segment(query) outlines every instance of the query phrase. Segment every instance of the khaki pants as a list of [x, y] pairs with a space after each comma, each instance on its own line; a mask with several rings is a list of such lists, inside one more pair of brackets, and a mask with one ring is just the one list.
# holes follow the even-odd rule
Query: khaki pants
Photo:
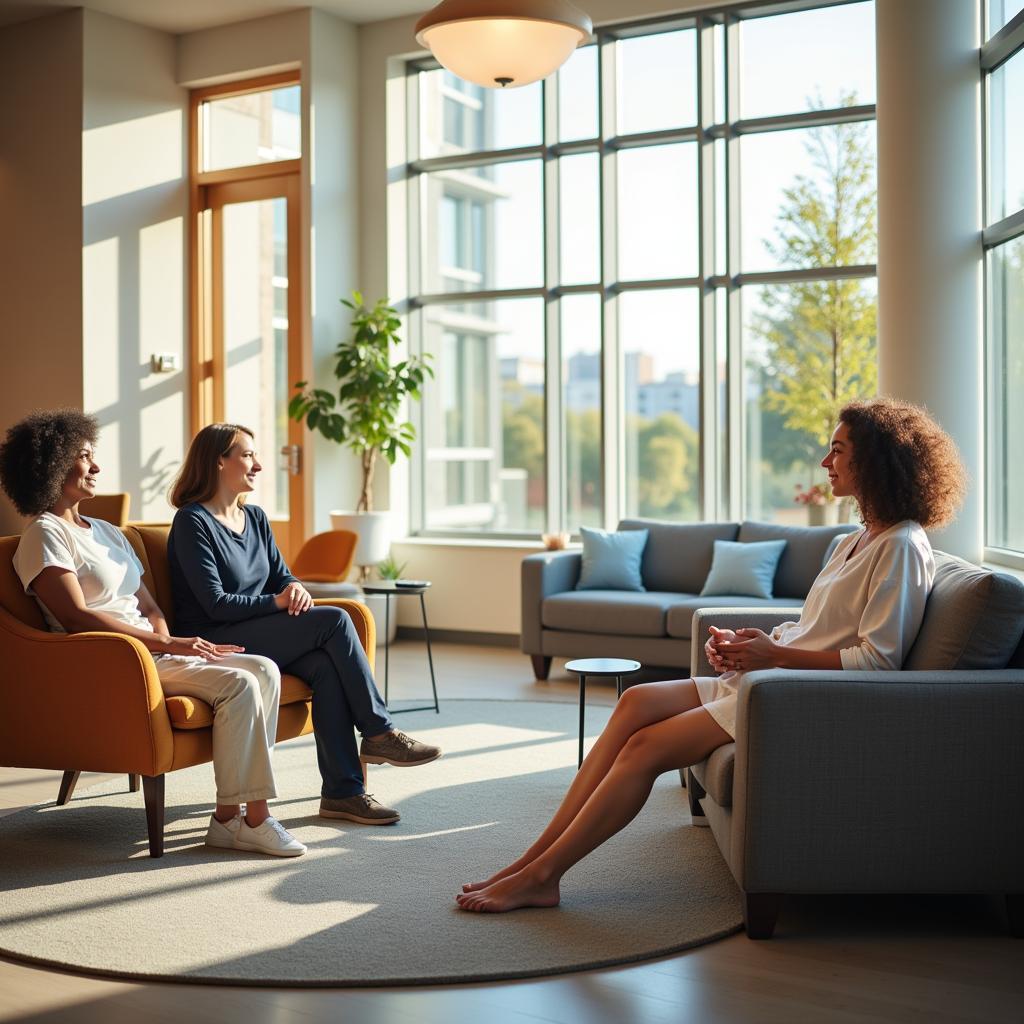
[[217, 662], [207, 662], [197, 657], [163, 655], [154, 659], [165, 695], [197, 697], [213, 707], [213, 758], [218, 804], [229, 805], [276, 797], [270, 754], [276, 737], [281, 681], [278, 666], [268, 658], [256, 655], [233, 655]]

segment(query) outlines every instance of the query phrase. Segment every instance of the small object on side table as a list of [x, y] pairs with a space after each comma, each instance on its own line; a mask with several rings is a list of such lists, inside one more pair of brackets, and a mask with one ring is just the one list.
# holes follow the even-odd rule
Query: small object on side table
[[583, 754], [585, 697], [586, 678], [590, 676], [615, 678], [616, 682], [617, 699], [621, 696], [623, 688], [622, 676], [634, 673], [642, 667], [638, 661], [628, 659], [600, 658], [572, 660], [566, 664], [566, 670], [578, 674], [579, 678], [579, 736], [578, 769], [582, 764]]
[[[385, 687], [384, 700], [386, 706], [388, 701], [389, 667], [389, 659], [390, 601], [392, 596], [419, 595], [421, 611], [429, 664], [434, 702], [432, 708], [439, 714], [439, 707], [424, 596], [425, 591], [432, 585], [428, 580], [401, 580], [383, 580], [364, 583], [361, 589], [368, 594], [381, 594], [385, 596]], [[391, 710], [391, 714], [421, 710], [429, 710], [431, 705]]]

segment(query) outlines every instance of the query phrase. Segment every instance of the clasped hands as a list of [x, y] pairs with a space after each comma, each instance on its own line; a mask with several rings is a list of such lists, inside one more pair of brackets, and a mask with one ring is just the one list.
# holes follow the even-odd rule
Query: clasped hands
[[310, 609], [313, 605], [313, 598], [305, 588], [298, 582], [292, 582], [286, 586], [282, 592], [275, 596], [275, 603], [278, 609], [285, 610], [291, 615], [298, 615]]
[[717, 673], [732, 671], [750, 671], [778, 666], [781, 646], [762, 630], [755, 628], [743, 628], [736, 631], [709, 626], [710, 637], [705, 645], [705, 653], [710, 664]]

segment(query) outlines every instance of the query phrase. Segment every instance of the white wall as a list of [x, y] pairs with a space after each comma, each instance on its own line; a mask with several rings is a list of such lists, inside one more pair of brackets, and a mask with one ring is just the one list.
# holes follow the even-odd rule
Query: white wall
[[[334, 348], [349, 332], [350, 311], [339, 301], [361, 286], [358, 279], [359, 231], [359, 64], [358, 33], [355, 26], [315, 8], [311, 13], [308, 73], [308, 107], [311, 229], [310, 243], [311, 265], [310, 323], [314, 376], [320, 386], [331, 388], [333, 383]], [[329, 513], [331, 509], [355, 509], [361, 479], [355, 456], [319, 436], [307, 433], [305, 450], [312, 453], [315, 467], [312, 483], [313, 528], [318, 532], [330, 528]]]
[[[84, 408], [98, 417], [102, 429], [97, 457], [102, 470], [100, 492], [128, 490], [132, 497], [131, 517], [166, 521], [172, 511], [166, 500], [167, 488], [183, 456], [188, 417], [187, 318], [187, 92], [175, 82], [175, 37], [86, 9], [84, 13], [81, 146], [82, 260], [82, 384]], [[181, 370], [170, 374], [152, 372], [151, 356], [158, 353], [178, 355]]]
[[[0, 435], [30, 411], [41, 407], [82, 406], [82, 226], [81, 211], [82, 11], [74, 10], [0, 29], [0, 86], [6, 101], [0, 105], [0, 300], [3, 311], [3, 372], [0, 376]], [[0, 534], [20, 533], [24, 521], [0, 492]]]

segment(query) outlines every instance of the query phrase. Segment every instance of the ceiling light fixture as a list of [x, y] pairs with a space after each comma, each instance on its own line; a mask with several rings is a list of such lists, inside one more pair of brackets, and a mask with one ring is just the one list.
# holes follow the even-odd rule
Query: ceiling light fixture
[[419, 20], [415, 27], [417, 42], [430, 49], [442, 66], [462, 78], [488, 88], [517, 88], [547, 77], [558, 69], [578, 46], [589, 40], [592, 30], [591, 18], [567, 0], [444, 0]]

